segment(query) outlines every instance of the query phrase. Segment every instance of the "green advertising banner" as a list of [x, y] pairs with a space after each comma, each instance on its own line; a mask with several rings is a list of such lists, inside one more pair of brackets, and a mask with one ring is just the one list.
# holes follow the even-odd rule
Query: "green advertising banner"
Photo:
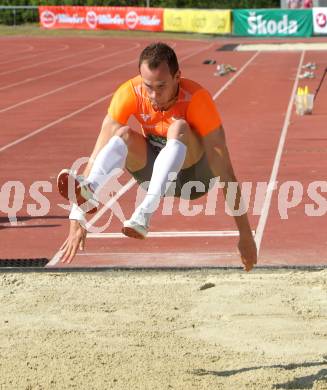
[[313, 35], [312, 9], [298, 9], [294, 10], [280, 9], [253, 9], [251, 10], [233, 10], [234, 30], [234, 35], [244, 36], [267, 37], [309, 37]]

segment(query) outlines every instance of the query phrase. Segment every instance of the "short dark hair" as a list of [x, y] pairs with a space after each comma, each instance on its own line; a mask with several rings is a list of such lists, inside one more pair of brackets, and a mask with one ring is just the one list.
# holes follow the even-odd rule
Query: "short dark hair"
[[155, 69], [159, 67], [162, 62], [166, 62], [169, 68], [171, 75], [174, 76], [179, 69], [179, 66], [176, 54], [172, 48], [166, 44], [161, 42], [157, 42], [151, 44], [144, 48], [140, 55], [139, 62], [139, 70], [143, 62], [147, 62], [150, 69]]

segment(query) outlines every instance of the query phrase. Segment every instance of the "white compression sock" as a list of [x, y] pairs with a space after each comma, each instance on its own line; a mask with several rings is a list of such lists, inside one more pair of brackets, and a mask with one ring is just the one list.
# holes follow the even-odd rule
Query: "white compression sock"
[[90, 173], [86, 179], [88, 183], [90, 183], [94, 190], [95, 190], [106, 182], [110, 173], [115, 169], [122, 169], [124, 168], [128, 152], [127, 146], [122, 138], [118, 136], [113, 136], [105, 146], [101, 150], [96, 157], [91, 169]]
[[186, 145], [180, 141], [175, 139], [168, 139], [165, 147], [161, 150], [156, 159], [153, 168], [152, 176], [150, 181], [148, 190], [144, 200], [135, 211], [132, 218], [137, 215], [140, 210], [150, 218], [151, 214], [158, 208], [160, 202], [160, 198], [165, 194], [168, 188], [166, 188], [168, 183], [171, 179], [171, 174], [174, 173], [178, 174], [182, 167], [185, 160], [187, 149]]

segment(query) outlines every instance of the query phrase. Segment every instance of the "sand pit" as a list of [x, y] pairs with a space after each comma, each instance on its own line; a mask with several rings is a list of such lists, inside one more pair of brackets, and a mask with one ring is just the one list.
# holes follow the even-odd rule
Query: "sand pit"
[[[8, 273], [0, 274], [1, 307], [0, 312], [1, 335], [0, 352], [0, 390], [69, 389], [184, 389], [316, 389], [327, 389], [327, 270], [313, 272], [291, 271], [256, 271], [248, 274], [235, 271], [138, 272], [76, 273]], [[206, 283], [212, 283], [215, 287], [199, 290]]]

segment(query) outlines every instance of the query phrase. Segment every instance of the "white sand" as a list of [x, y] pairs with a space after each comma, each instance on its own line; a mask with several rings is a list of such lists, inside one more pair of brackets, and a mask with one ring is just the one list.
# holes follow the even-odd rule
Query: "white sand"
[[[231, 390], [254, 389], [327, 389], [327, 270], [315, 272], [270, 272], [256, 271], [251, 273], [215, 271], [173, 272], [123, 272], [54, 274], [34, 273], [0, 274], [0, 294], [1, 298], [0, 319], [0, 390], [35, 389], [154, 389], [226, 389]], [[215, 287], [201, 291], [200, 286], [207, 282], [215, 283]]]

